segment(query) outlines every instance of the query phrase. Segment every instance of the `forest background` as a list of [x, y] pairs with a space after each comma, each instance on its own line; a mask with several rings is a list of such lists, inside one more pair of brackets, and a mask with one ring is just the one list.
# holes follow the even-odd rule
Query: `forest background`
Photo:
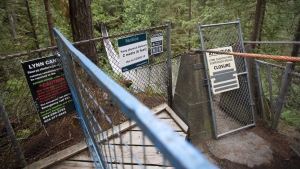
[[242, 28], [245, 41], [249, 40], [268, 41], [293, 41], [299, 24], [300, 12], [300, 0], [197, 0], [105, 0], [51, 0], [2, 0], [0, 4], [0, 56], [47, 47], [56, 44], [50, 36], [52, 32], [49, 27], [53, 26], [57, 28], [69, 39], [75, 41], [84, 39], [83, 34], [88, 31], [75, 33], [77, 28], [79, 30], [87, 25], [91, 25], [91, 32], [89, 38], [102, 36], [100, 30], [101, 25], [106, 25], [110, 34], [114, 34], [164, 24], [170, 19], [172, 23], [172, 50], [174, 54], [179, 53], [188, 49], [200, 48], [200, 43], [197, 23], [206, 24], [233, 21], [240, 17], [242, 24]]
[[[126, 0], [29, 0], [2, 0], [0, 4], [0, 57], [56, 45], [52, 29], [54, 26], [70, 40], [75, 42], [82, 40], [90, 39], [101, 36], [101, 25], [106, 26], [110, 35], [165, 24], [167, 20], [171, 20], [171, 37], [172, 53], [175, 55], [186, 51], [190, 49], [200, 49], [200, 38], [197, 23], [207, 24], [234, 21], [238, 18], [241, 18], [244, 41], [300, 41], [300, 0], [198, 0]], [[94, 62], [104, 69], [108, 67], [109, 63], [102, 43], [92, 44], [79, 45], [79, 49], [85, 54]], [[253, 46], [256, 53], [299, 57], [299, 45], [289, 45], [285, 46], [271, 45]], [[6, 65], [1, 64], [0, 67], [0, 87], [5, 89], [8, 83], [11, 86], [21, 86], [17, 80], [10, 79], [9, 75], [12, 70], [7, 70]], [[300, 72], [300, 67], [296, 65], [294, 71]], [[18, 76], [23, 76], [22, 72], [18, 71]], [[296, 117], [296, 123], [300, 125], [300, 121]], [[276, 62], [284, 66], [285, 62]], [[297, 99], [292, 102], [298, 103]], [[18, 62], [18, 60], [10, 61], [13, 62]], [[300, 90], [298, 86], [296, 91]]]
[[[0, 58], [17, 53], [34, 50], [56, 45], [52, 29], [54, 26], [68, 39], [73, 42], [102, 36], [101, 35], [101, 26], [105, 24], [110, 35], [166, 24], [167, 19], [171, 21], [171, 42], [173, 56], [191, 49], [200, 49], [200, 39], [197, 24], [199, 21], [202, 25], [207, 24], [236, 21], [238, 17], [241, 21], [244, 41], [300, 41], [300, 0], [50, 0], [0, 0]], [[10, 105], [14, 104], [10, 102], [16, 102], [24, 99], [20, 97], [25, 79], [19, 81], [19, 78], [24, 76], [22, 70], [16, 71], [15, 66], [7, 70], [8, 65], [0, 64], [0, 89], [5, 89], [8, 94], [15, 98], [6, 102]], [[256, 53], [299, 57], [299, 45], [259, 45], [253, 46]], [[108, 63], [103, 43], [97, 43], [94, 45], [84, 46], [80, 50], [103, 69]], [[289, 115], [296, 114], [294, 123], [300, 128], [299, 98], [296, 94], [293, 100], [293, 111], [289, 111]], [[17, 139], [25, 138], [32, 134], [35, 129], [17, 131]], [[22, 58], [12, 59], [1, 63], [8, 63], [12, 65], [20, 65]], [[15, 120], [18, 112], [12, 111], [7, 111], [15, 114], [9, 114], [11, 122]], [[33, 126], [30, 119], [26, 118], [28, 126]], [[300, 88], [297, 84], [295, 93], [299, 93]], [[296, 66], [295, 71], [300, 72], [300, 66]], [[276, 64], [285, 65], [285, 62], [276, 62]], [[6, 106], [6, 109], [11, 109], [13, 106]], [[33, 122], [40, 123], [38, 120]]]

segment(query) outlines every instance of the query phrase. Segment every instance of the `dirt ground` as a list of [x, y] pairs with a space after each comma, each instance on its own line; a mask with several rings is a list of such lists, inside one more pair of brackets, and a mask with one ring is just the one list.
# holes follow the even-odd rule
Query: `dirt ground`
[[[46, 126], [46, 131], [42, 128], [27, 140], [23, 141], [22, 145], [25, 157], [28, 164], [37, 161], [62, 150], [84, 140], [83, 134], [80, 125], [78, 117], [77, 119], [75, 113], [72, 113], [58, 120], [57, 120]], [[300, 169], [300, 159], [299, 155], [300, 149], [300, 130], [290, 126], [283, 122], [280, 123], [278, 132], [273, 130], [259, 119], [257, 125], [251, 128], [245, 129], [246, 132], [253, 132], [262, 138], [268, 141], [273, 152], [273, 159], [271, 163], [252, 167], [259, 169], [275, 169], [279, 168], [286, 169]], [[13, 150], [10, 145], [1, 146], [0, 159], [0, 167], [4, 169], [13, 168], [17, 168], [16, 159], [13, 154], [8, 152]], [[212, 155], [220, 168], [227, 169], [244, 169], [249, 168], [248, 166], [232, 162], [225, 159], [220, 159]], [[154, 103], [144, 98], [142, 100], [148, 107], [154, 107]], [[115, 120], [120, 120], [124, 118], [117, 114]], [[3, 130], [2, 131], [0, 135], [4, 135]], [[204, 145], [204, 150], [208, 147]], [[155, 98], [161, 101], [160, 98]]]
[[[19, 141], [23, 151], [27, 164], [30, 164], [34, 162], [49, 156], [78, 143], [84, 140], [83, 132], [80, 126], [80, 121], [77, 116], [76, 111], [52, 122], [46, 125], [44, 130], [41, 126], [41, 128], [29, 137], [28, 139]], [[0, 148], [0, 169], [11, 169], [18, 168], [17, 162], [13, 149], [9, 143], [9, 139], [6, 133], [4, 126], [0, 124], [0, 136], [1, 141]], [[115, 105], [104, 105], [102, 107], [107, 114], [115, 125], [121, 123], [127, 119]], [[147, 106], [152, 108], [162, 103], [166, 101], [163, 97], [154, 95], [150, 96], [146, 94], [135, 94], [137, 98]], [[101, 115], [101, 113], [94, 113], [99, 115], [98, 120], [103, 130], [107, 130], [110, 126]], [[3, 141], [6, 144], [2, 144]]]
[[[300, 140], [299, 142], [300, 134], [300, 130], [292, 127], [282, 121], [279, 127], [279, 131], [274, 131], [261, 120], [258, 120], [257, 125], [253, 127], [237, 132], [241, 132], [248, 133], [252, 132], [260, 137], [266, 141], [273, 152], [272, 155], [273, 157], [270, 163], [252, 167], [252, 168], [257, 169], [296, 169], [300, 168], [300, 160], [299, 151], [295, 147], [300, 145]], [[223, 169], [247, 169], [251, 168], [246, 165], [235, 163], [226, 159], [221, 159], [217, 157], [212, 153], [211, 153], [207, 144], [203, 144], [202, 151], [208, 154], [211, 158], [210, 160], [216, 164]], [[232, 137], [236, 134], [234, 133], [225, 137]], [[289, 136], [284, 135], [278, 132], [284, 132]]]

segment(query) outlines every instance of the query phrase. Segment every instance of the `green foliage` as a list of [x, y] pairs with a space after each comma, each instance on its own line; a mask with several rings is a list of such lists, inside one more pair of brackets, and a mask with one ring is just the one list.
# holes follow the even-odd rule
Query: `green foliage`
[[[242, 22], [242, 27], [244, 40], [250, 40], [253, 26], [256, 4], [256, 0], [242, 0], [238, 1], [228, 0], [217, 0], [191, 1], [191, 17], [189, 20], [189, 0], [92, 0], [92, 6], [93, 22], [96, 36], [101, 36], [100, 28], [102, 24], [106, 25], [110, 34], [115, 34], [153, 26], [165, 24], [168, 19], [172, 22], [171, 38], [172, 42], [172, 51], [174, 55], [188, 50], [189, 43], [192, 49], [200, 49], [200, 41], [197, 23], [206, 24], [234, 21], [239, 17]], [[7, 1], [0, 1], [0, 56], [36, 49], [35, 42], [24, 2], [24, 0], [11, 0], [12, 4]], [[300, 0], [290, 0], [282, 1], [267, 1], [264, 21], [262, 31], [262, 40], [275, 41], [283, 40], [288, 41], [293, 40], [296, 28], [297, 22], [300, 16]], [[10, 106], [16, 101], [21, 99], [24, 105], [28, 99], [27, 95], [22, 95], [21, 91], [26, 85], [25, 79], [19, 80], [23, 76], [23, 72], [5, 68], [1, 61], [0, 68], [0, 88], [5, 90], [0, 92], [1, 95], [16, 97], [8, 101]], [[35, 30], [38, 36], [38, 43], [41, 48], [49, 46], [50, 42], [45, 9], [43, 1], [39, 0], [30, 0], [29, 3]], [[61, 7], [66, 0], [54, 0], [50, 3], [55, 26], [69, 39], [71, 39], [71, 29], [68, 16], [66, 16], [67, 11]], [[112, 70], [102, 44], [97, 42], [97, 49], [99, 50], [100, 64], [101, 68], [116, 80], [122, 80], [122, 76], [115, 76]], [[289, 55], [291, 50], [291, 46], [282, 48], [272, 45], [267, 46], [262, 46], [256, 50], [260, 53], [272, 54], [279, 55]], [[17, 34], [16, 40], [12, 34], [12, 28], [9, 22], [7, 12], [9, 11], [7, 5], [13, 10], [17, 19], [14, 24]], [[293, 114], [295, 107], [299, 103], [298, 98], [291, 96], [293, 101], [288, 101], [287, 105], [288, 111], [284, 114]], [[296, 85], [293, 89], [292, 93], [299, 93], [300, 89]], [[267, 95], [269, 95], [266, 80], [263, 85]], [[274, 85], [278, 85], [279, 79], [274, 78], [272, 81]], [[151, 63], [156, 61], [162, 58], [152, 58]], [[13, 72], [14, 76], [8, 77], [7, 74]], [[273, 93], [278, 92], [278, 88], [273, 88]], [[151, 89], [147, 88], [148, 93], [154, 93]], [[116, 39], [112, 39], [112, 43], [116, 45]], [[26, 135], [26, 130], [24, 133], [19, 135]], [[14, 63], [20, 61], [15, 59]]]
[[290, 124], [298, 128], [300, 128], [300, 110], [298, 109], [288, 109], [290, 110], [286, 110], [282, 113], [281, 118]]

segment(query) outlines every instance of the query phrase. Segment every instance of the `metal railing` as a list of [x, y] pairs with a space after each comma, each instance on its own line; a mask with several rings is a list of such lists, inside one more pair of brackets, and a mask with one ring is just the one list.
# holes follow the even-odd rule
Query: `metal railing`
[[[83, 44], [90, 43], [95, 43], [98, 50], [97, 54], [100, 59], [99, 64], [104, 72], [109, 75], [144, 104], [151, 108], [155, 107], [160, 104], [166, 102], [170, 104], [172, 97], [171, 91], [175, 91], [176, 81], [180, 60], [179, 55], [172, 59], [172, 79], [169, 75], [170, 67], [167, 62], [167, 47], [169, 42], [166, 41], [167, 37], [167, 31], [168, 25], [163, 25], [114, 35], [109, 35], [105, 37], [101, 37], [72, 43], [74, 46], [79, 47]], [[44, 126], [40, 123], [38, 115], [27, 84], [26, 79], [22, 70], [21, 62], [27, 61], [56, 54], [57, 54], [57, 46], [19, 53], [6, 56], [0, 57], [0, 72], [3, 74], [0, 77], [0, 95], [11, 123], [13, 125], [15, 133], [28, 164], [48, 156], [54, 153], [53, 149], [60, 147], [66, 147], [77, 143], [82, 137], [81, 133], [73, 132], [77, 129], [78, 120], [71, 114], [64, 118], [56, 121], [52, 124]], [[119, 67], [116, 62], [111, 65], [107, 64], [109, 52], [105, 51], [103, 43], [108, 39], [115, 45], [117, 38], [121, 38], [128, 35], [132, 35], [145, 32], [149, 35], [156, 32], [162, 32], [164, 37], [163, 45], [165, 50], [162, 55], [150, 58], [150, 64], [127, 73], [136, 79], [135, 81], [147, 87], [139, 88], [126, 87], [126, 78], [123, 77], [113, 72], [111, 66]], [[5, 148], [0, 154], [1, 157], [13, 152], [9, 145], [10, 145], [7, 134], [1, 135], [1, 144]], [[49, 142], [46, 138], [55, 136], [55, 141]], [[112, 103], [105, 93], [106, 104]], [[122, 121], [124, 117], [119, 117], [119, 121]], [[70, 132], [68, 135], [65, 134], [66, 130]], [[1, 164], [6, 162], [0, 160]], [[114, 51], [111, 47], [109, 50]], [[0, 129], [4, 130], [4, 127]], [[62, 125], [61, 120], [64, 125]]]
[[[169, 166], [170, 164], [176, 168], [215, 168], [203, 155], [178, 135], [174, 133], [170, 127], [157, 119], [153, 114], [150, 109], [145, 106], [127, 91], [113, 80], [75, 48], [55, 29], [55, 33], [66, 77], [72, 93], [73, 97], [81, 122], [82, 128], [86, 137], [86, 141], [91, 153], [97, 168], [123, 168], [125, 164], [137, 165], [145, 168], [147, 162], [146, 157], [148, 152], [144, 140], [149, 139], [153, 143], [160, 153], [156, 154], [161, 162], [160, 166]], [[120, 136], [120, 129], [116, 126], [120, 121], [120, 117], [130, 120], [130, 123], [134, 123], [143, 131], [143, 145], [138, 153], [132, 149], [132, 137], [127, 144]], [[120, 141], [118, 144], [113, 140], [108, 139], [112, 135], [119, 137]], [[111, 99], [112, 103], [106, 104]], [[126, 161], [128, 157], [130, 161]]]
[[[279, 65], [272, 63], [260, 60], [256, 60], [256, 68], [258, 80], [258, 84], [260, 97], [260, 101], [262, 106], [262, 114], [264, 121], [272, 125], [272, 129], [276, 129], [280, 121], [280, 118], [294, 125], [299, 121], [299, 111], [300, 109], [298, 97], [300, 77], [299, 73], [290, 70], [291, 66], [291, 63], [284, 66]], [[300, 127], [299, 123], [296, 127]]]

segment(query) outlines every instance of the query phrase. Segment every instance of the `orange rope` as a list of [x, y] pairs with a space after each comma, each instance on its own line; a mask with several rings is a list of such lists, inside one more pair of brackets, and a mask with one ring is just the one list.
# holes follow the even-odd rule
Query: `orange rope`
[[254, 58], [267, 59], [277, 60], [284, 61], [296, 62], [300, 62], [300, 58], [298, 57], [281, 56], [267, 55], [257, 54], [245, 53], [230, 52], [227, 54], [230, 54], [236, 56], [250, 57]]
[[281, 56], [269, 55], [258, 54], [246, 53], [230, 52], [225, 52], [213, 51], [203, 50], [202, 52], [214, 53], [225, 54], [236, 56], [247, 57], [255, 58], [260, 59], [268, 59], [284, 61], [296, 62], [300, 62], [300, 57]]

